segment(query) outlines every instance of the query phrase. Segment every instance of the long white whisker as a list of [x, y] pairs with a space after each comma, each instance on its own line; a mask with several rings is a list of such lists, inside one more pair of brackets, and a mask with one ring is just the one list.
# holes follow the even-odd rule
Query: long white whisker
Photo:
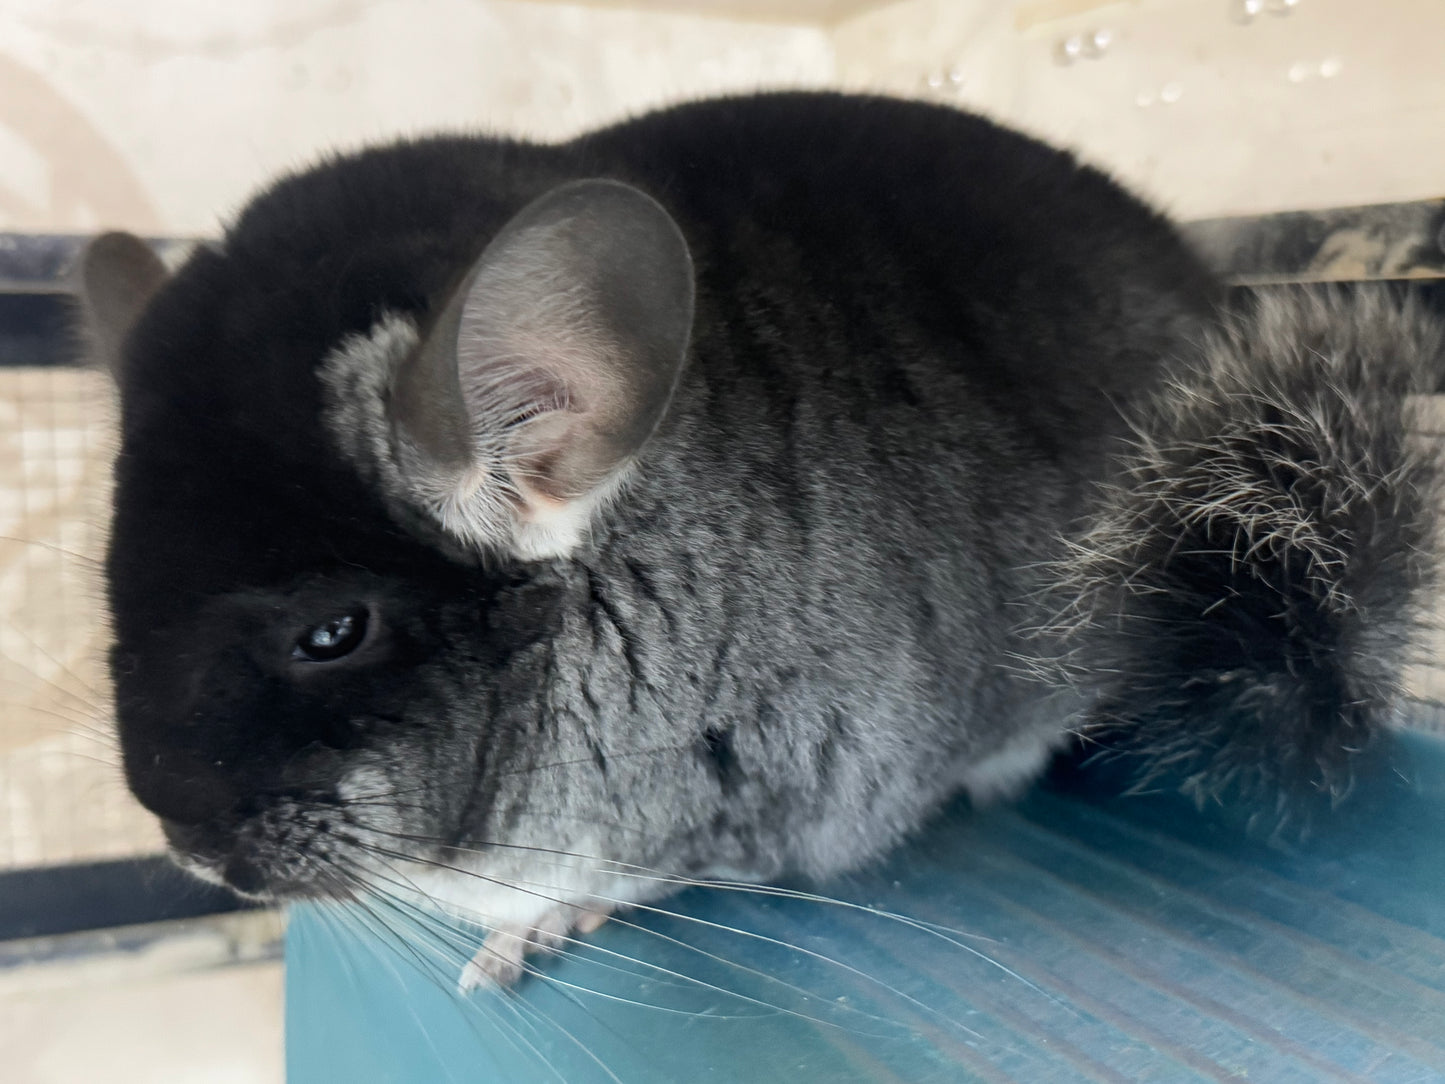
[[[425, 938], [420, 939], [422, 947], [429, 949], [441, 957], [442, 965], [432, 964], [420, 957], [398, 930], [385, 921], [366, 902], [367, 898], [385, 904], [392, 902], [370, 894], [356, 901], [360, 913], [368, 916], [391, 936], [381, 939], [393, 942], [393, 949], [402, 948], [411, 958], [419, 973], [441, 989], [449, 992], [453, 987], [453, 976], [460, 965], [455, 958], [448, 957], [435, 945], [428, 945]], [[514, 1039], [522, 1044], [560, 1081], [566, 1082], [547, 1057], [514, 1026], [486, 1007], [479, 1006], [500, 1030], [509, 1043]], [[419, 1028], [425, 1031], [425, 1026], [412, 1008], [411, 1013]], [[486, 1038], [469, 1022], [474, 1034], [480, 1039]], [[366, 882], [353, 873], [351, 877], [364, 887]], [[389, 968], [398, 981], [402, 982], [401, 976], [388, 964]], [[469, 945], [462, 953], [463, 961], [470, 950]], [[350, 910], [346, 913], [353, 916], [358, 915], [358, 910]], [[403, 912], [398, 912], [404, 920], [407, 916]], [[440, 1056], [433, 1041], [433, 1050]]]
[[[734, 891], [814, 903], [854, 911], [898, 923], [944, 941], [995, 968], [1042, 996], [1055, 1000], [1046, 991], [980, 950], [962, 942], [961, 938], [985, 939], [941, 924], [924, 921], [902, 914], [802, 890], [737, 881], [712, 880], [665, 873], [645, 866], [568, 851], [515, 844], [496, 844], [487, 846], [500, 849], [515, 849], [579, 859], [611, 867], [606, 871], [621, 877], [634, 877], [678, 886]], [[486, 849], [450, 847], [460, 853], [484, 854]], [[402, 836], [401, 832], [384, 834]]]
[[[961, 1025], [909, 994], [877, 977], [824, 953], [791, 944], [769, 936], [653, 906], [592, 893], [591, 898], [623, 907], [629, 907], [766, 943], [807, 956], [851, 974], [936, 1018], [981, 1040], [983, 1036]], [[819, 995], [756, 969], [706, 951], [681, 940], [613, 915], [611, 921], [661, 939], [733, 969], [739, 970], [793, 991], [807, 1000], [819, 1000]], [[433, 861], [428, 864], [492, 883], [526, 891], [539, 898], [565, 907], [566, 901], [535, 890], [559, 891], [560, 886], [530, 881], [501, 881], [452, 865]], [[765, 1007], [780, 1009], [824, 1026], [843, 1027], [836, 1023], [758, 1001]], [[395, 859], [416, 862], [415, 857], [373, 846], [369, 848], [382, 855]], [[890, 1022], [880, 1017], [854, 1010], [885, 1024]], [[731, 992], [750, 1001], [758, 1000]]]
[[[696, 987], [757, 1005], [774, 1013], [789, 1015], [817, 1024], [837, 1028], [840, 1024], [770, 1002], [643, 960], [631, 958], [596, 945], [589, 945], [593, 950], [646, 967], [650, 970]], [[724, 966], [753, 976], [791, 991], [807, 1001], [823, 1000], [816, 993], [756, 969], [710, 952], [668, 935], [613, 915], [609, 921], [674, 945]], [[557, 886], [534, 885], [520, 889], [538, 898], [561, 905], [563, 901], [531, 889], [537, 887], [553, 889]], [[886, 1025], [893, 1022], [850, 1005], [846, 1007], [847, 1011]], [[426, 898], [430, 898], [426, 893], [412, 885], [412, 889]], [[870, 980], [891, 989], [879, 980]], [[492, 879], [473, 874], [488, 882]]]

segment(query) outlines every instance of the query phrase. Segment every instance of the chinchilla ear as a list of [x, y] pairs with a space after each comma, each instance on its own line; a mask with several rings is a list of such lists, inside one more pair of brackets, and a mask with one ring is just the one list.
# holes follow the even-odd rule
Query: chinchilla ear
[[78, 285], [86, 330], [95, 361], [116, 374], [122, 346], [127, 335], [152, 297], [170, 275], [154, 249], [139, 238], [124, 232], [109, 232], [98, 237], [85, 248], [79, 263]]
[[634, 188], [611, 180], [586, 180], [557, 187], [519, 212], [491, 242], [395, 374], [388, 406], [402, 476], [415, 501], [430, 509], [449, 532], [469, 546], [506, 548], [522, 559], [563, 555], [579, 542], [602, 503], [619, 490], [629, 468], [667, 410], [687, 352], [692, 322], [694, 290], [691, 257], [677, 225], [656, 201]]

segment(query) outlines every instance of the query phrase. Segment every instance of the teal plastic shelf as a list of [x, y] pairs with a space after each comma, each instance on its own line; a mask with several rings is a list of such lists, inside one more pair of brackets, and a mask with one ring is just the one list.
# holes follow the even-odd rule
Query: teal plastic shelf
[[817, 889], [844, 902], [697, 888], [609, 923], [510, 991], [456, 996], [452, 985], [477, 931], [409, 928], [404, 941], [355, 910], [294, 908], [287, 940], [287, 1058], [291, 1082], [566, 1082], [786, 1081], [1253, 1082], [1445, 1082], [1445, 743], [1413, 735], [1402, 743], [1393, 779], [1302, 846], [1267, 846], [1169, 796], [1110, 797], [1043, 789], [1015, 807], [979, 813], [953, 809], [884, 865]]

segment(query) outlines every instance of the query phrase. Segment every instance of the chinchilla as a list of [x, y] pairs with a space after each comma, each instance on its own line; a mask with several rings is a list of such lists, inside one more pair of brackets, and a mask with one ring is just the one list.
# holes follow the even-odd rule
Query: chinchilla
[[1347, 791], [1381, 740], [1433, 582], [1435, 464], [1406, 434], [1414, 396], [1434, 388], [1442, 339], [1423, 313], [1378, 297], [1269, 292], [1235, 304], [1163, 217], [1072, 156], [953, 108], [870, 97], [786, 94], [689, 103], [555, 145], [476, 137], [411, 140], [330, 160], [277, 182], [172, 274], [135, 237], [110, 233], [90, 247], [81, 271], [94, 340], [121, 388], [122, 431], [107, 570], [119, 729], [130, 788], [160, 819], [181, 865], [249, 896], [280, 899], [413, 891], [491, 928], [471, 980], [516, 978], [525, 950], [671, 890], [675, 877], [832, 875], [878, 856], [958, 793], [982, 802], [1019, 792], [1075, 734], [1180, 773], [1190, 793], [1256, 802]]

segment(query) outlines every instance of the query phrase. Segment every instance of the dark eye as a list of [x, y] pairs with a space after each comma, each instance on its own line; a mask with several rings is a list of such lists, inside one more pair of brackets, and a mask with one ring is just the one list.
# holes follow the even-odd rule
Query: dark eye
[[337, 617], [307, 629], [298, 639], [292, 651], [292, 658], [310, 662], [330, 662], [341, 658], [353, 652], [365, 639], [367, 627], [367, 615], [365, 611], [359, 611]]

